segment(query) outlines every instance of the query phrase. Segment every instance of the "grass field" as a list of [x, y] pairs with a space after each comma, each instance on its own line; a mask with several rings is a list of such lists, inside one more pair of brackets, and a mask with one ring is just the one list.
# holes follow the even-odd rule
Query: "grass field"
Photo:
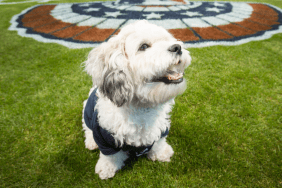
[[[91, 85], [91, 79], [83, 70], [81, 66], [91, 48], [73, 50], [60, 45], [35, 41], [34, 39], [21, 37], [14, 31], [8, 31], [9, 22], [14, 15], [37, 3], [24, 3], [12, 5], [0, 5], [0, 65], [1, 69], [0, 80], [0, 144], [0, 187], [267, 187], [282, 187], [282, 34], [277, 34], [269, 39], [236, 46], [219, 46], [189, 49], [193, 60], [191, 66], [186, 70], [187, 88], [185, 93], [177, 98], [172, 114], [172, 126], [168, 139], [175, 152], [171, 163], [152, 162], [145, 157], [140, 158], [124, 168], [112, 179], [106, 180], [100, 180], [94, 169], [98, 158], [99, 151], [90, 151], [85, 149], [81, 124], [82, 102], [86, 99]], [[282, 8], [282, 0], [269, 0], [266, 2]], [[59, 3], [58, 0], [50, 3]]]

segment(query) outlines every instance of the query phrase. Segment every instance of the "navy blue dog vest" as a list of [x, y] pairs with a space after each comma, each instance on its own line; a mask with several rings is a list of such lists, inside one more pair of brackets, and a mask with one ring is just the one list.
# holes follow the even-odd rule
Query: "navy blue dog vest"
[[[114, 138], [111, 133], [104, 129], [99, 125], [98, 118], [98, 114], [97, 110], [94, 110], [98, 98], [96, 97], [97, 87], [91, 94], [88, 99], [84, 112], [84, 119], [86, 124], [88, 128], [92, 130], [94, 139], [100, 150], [104, 155], [112, 155], [122, 150], [127, 152], [127, 151], [132, 155], [139, 156], [149, 152], [152, 147], [154, 143], [151, 145], [137, 147], [125, 144], [121, 146], [116, 146]], [[167, 127], [166, 131], [161, 134], [161, 138], [167, 136], [169, 132], [168, 128]]]

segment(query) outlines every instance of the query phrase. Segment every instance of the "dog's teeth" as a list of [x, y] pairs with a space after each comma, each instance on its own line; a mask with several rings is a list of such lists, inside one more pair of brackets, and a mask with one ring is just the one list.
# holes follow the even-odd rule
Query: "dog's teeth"
[[168, 70], [166, 74], [165, 73], [165, 77], [166, 77], [170, 80], [177, 80], [183, 77], [183, 73], [179, 73], [172, 71]]

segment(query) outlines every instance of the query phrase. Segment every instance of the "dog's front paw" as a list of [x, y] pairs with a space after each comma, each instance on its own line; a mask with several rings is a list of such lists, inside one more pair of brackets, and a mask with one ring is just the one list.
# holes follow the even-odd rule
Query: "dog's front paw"
[[149, 152], [147, 156], [147, 157], [153, 161], [157, 161], [156, 160], [163, 162], [170, 162], [170, 158], [173, 156], [174, 152], [171, 146], [169, 145], [165, 142], [164, 141], [164, 146], [160, 148], [154, 150], [154, 149]]
[[117, 166], [110, 161], [102, 158], [100, 158], [97, 163], [95, 169], [95, 173], [98, 174], [101, 179], [106, 179], [114, 177], [115, 174], [118, 169]]
[[99, 176], [101, 179], [105, 179], [112, 178], [118, 170], [119, 170], [124, 166], [124, 162], [128, 157], [127, 153], [122, 151], [120, 151], [115, 154], [111, 155], [103, 155], [101, 151], [100, 153], [100, 157], [96, 165], [95, 169], [95, 173], [99, 174]]

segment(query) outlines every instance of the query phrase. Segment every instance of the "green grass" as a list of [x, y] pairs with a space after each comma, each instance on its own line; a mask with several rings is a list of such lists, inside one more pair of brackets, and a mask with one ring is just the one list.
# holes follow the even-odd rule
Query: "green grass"
[[[85, 149], [81, 123], [82, 103], [87, 97], [91, 84], [91, 79], [83, 70], [81, 66], [91, 48], [72, 50], [57, 44], [47, 44], [19, 36], [15, 31], [8, 31], [9, 22], [12, 16], [31, 6], [36, 3], [24, 3], [16, 5], [0, 5], [0, 14], [1, 18], [0, 27], [0, 65], [1, 69], [0, 80], [0, 181], [0, 187], [267, 187], [282, 187], [282, 42], [282, 34], [274, 35], [271, 39], [248, 43], [243, 45], [227, 47], [219, 46], [189, 49], [193, 58], [192, 65], [186, 70], [186, 75], [188, 87], [185, 93], [177, 98], [172, 114], [172, 126], [168, 139], [175, 152], [171, 163], [152, 162], [144, 156], [124, 168], [112, 179], [102, 181], [95, 173], [95, 167], [98, 157], [98, 151], [90, 151]], [[266, 2], [282, 8], [282, 1], [270, 0]]]

